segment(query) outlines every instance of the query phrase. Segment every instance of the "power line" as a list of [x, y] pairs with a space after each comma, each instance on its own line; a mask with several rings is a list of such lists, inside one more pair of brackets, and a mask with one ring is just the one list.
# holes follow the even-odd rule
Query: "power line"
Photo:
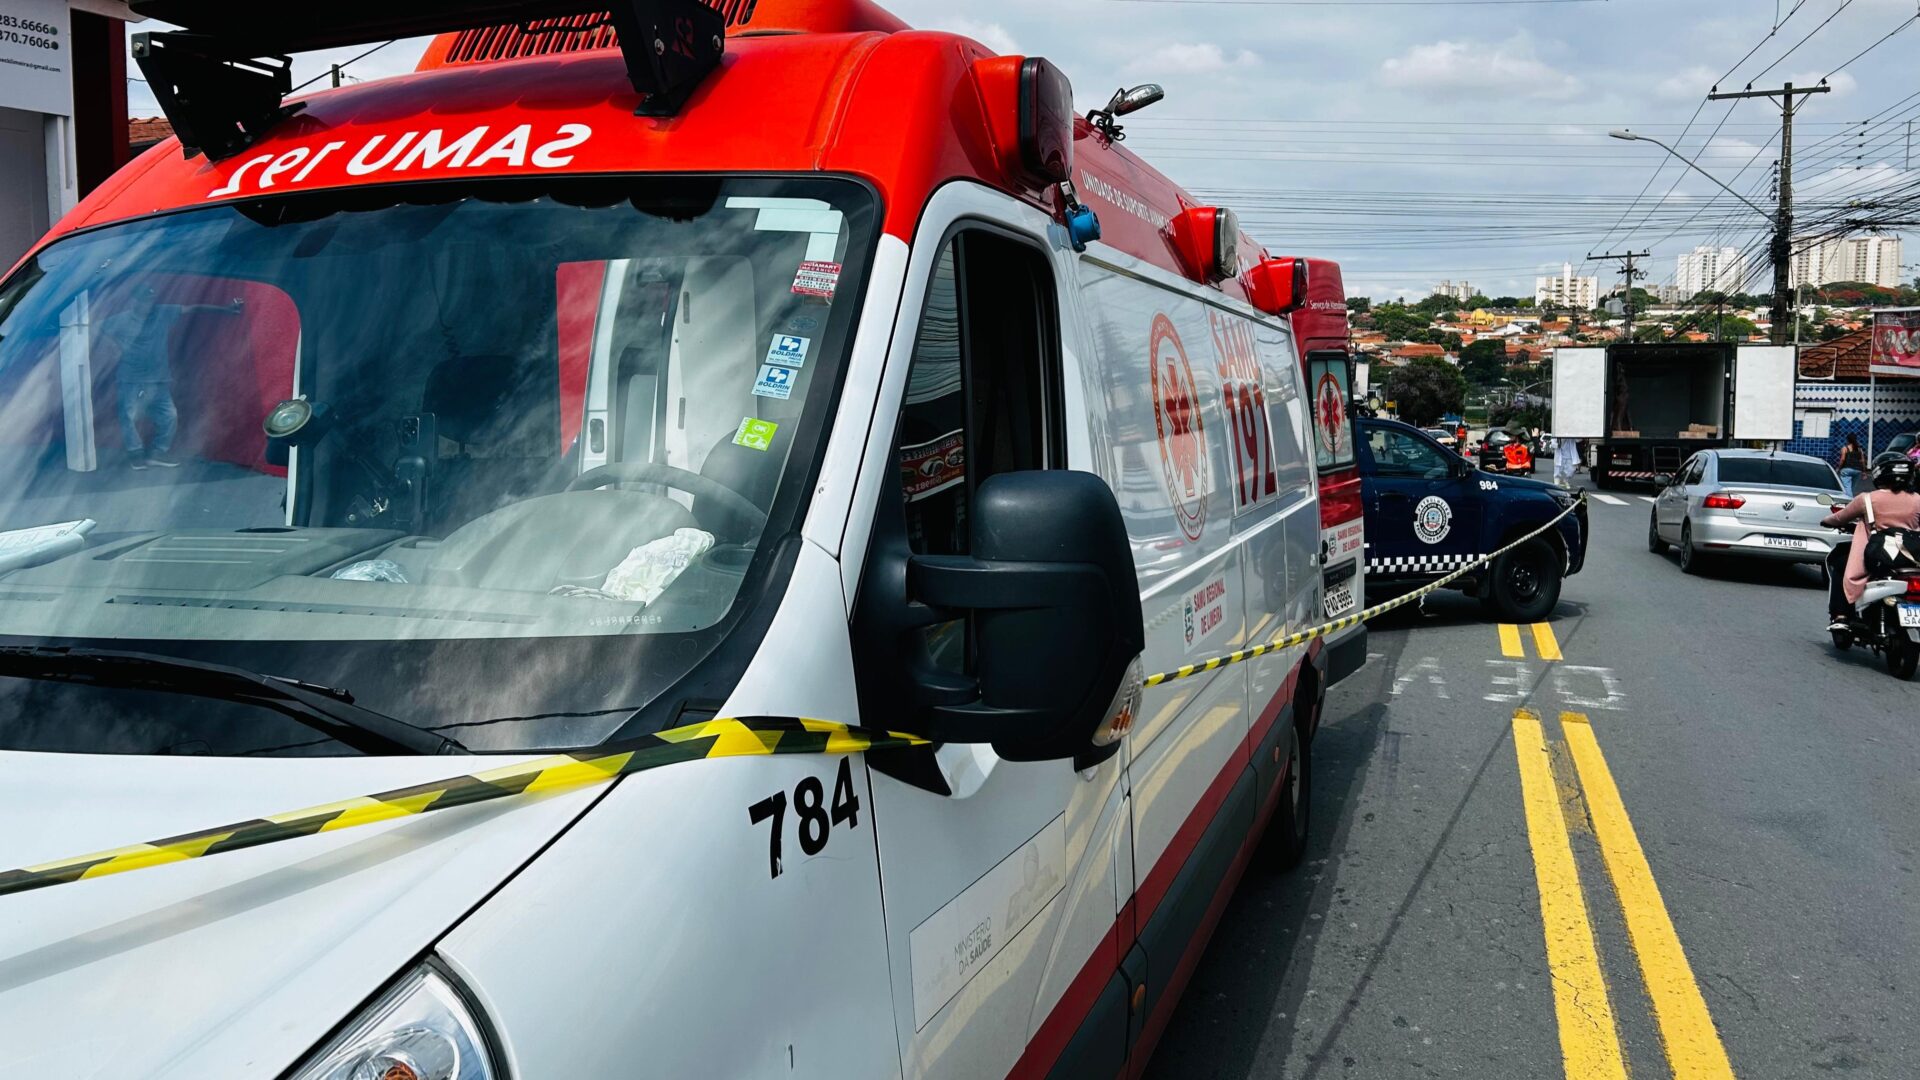
[[373, 47], [339, 65], [334, 65], [328, 70], [290, 89], [287, 93], [289, 95], [332, 75], [336, 72], [345, 68], [376, 53], [390, 45], [395, 41], [389, 40]]
[[1882, 37], [1829, 72], [1820, 79], [1823, 83], [1855, 61], [1866, 55], [1891, 38], [1901, 32], [1920, 18], [1920, 14], [1916, 14], [1901, 23]]
[[1766, 67], [1749, 79], [1746, 85], [1750, 87], [1754, 82], [1763, 77], [1783, 62], [1841, 13], [1850, 6], [1853, 0], [1842, 0], [1841, 4], [1824, 20], [1798, 42]]

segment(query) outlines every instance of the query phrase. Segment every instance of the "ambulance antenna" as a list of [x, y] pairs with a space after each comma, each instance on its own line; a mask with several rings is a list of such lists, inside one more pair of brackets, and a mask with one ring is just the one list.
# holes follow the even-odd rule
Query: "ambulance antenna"
[[1090, 111], [1087, 116], [1088, 121], [1112, 142], [1124, 141], [1125, 136], [1123, 127], [1117, 123], [1117, 118], [1145, 108], [1162, 100], [1166, 94], [1159, 84], [1150, 83], [1117, 90], [1105, 108]]

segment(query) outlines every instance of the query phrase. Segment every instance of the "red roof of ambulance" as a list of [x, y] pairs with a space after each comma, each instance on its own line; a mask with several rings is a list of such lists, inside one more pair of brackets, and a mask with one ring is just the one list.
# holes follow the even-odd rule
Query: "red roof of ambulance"
[[1308, 258], [1307, 300], [1291, 317], [1300, 353], [1323, 349], [1346, 351], [1349, 337], [1349, 320], [1340, 265], [1332, 260]]
[[[226, 160], [183, 159], [175, 141], [162, 142], [88, 197], [49, 234], [160, 211], [231, 199], [358, 185], [468, 177], [653, 172], [826, 172], [858, 176], [873, 184], [884, 198], [886, 232], [908, 239], [932, 190], [953, 179], [977, 179], [1052, 211], [1053, 193], [1030, 190], [1012, 174], [995, 149], [995, 120], [976, 64], [994, 57], [984, 46], [954, 34], [897, 29], [900, 21], [865, 0], [760, 0], [752, 23], [730, 38], [724, 60], [673, 118], [642, 118], [616, 48], [479, 63], [448, 63], [446, 34], [424, 62], [446, 66], [311, 95], [301, 110], [247, 150]], [[1187, 273], [1172, 245], [1169, 219], [1197, 201], [1123, 147], [1109, 143], [1081, 119], [1076, 126], [1074, 178], [1081, 197], [1099, 213], [1106, 243], [1183, 276]], [[469, 153], [436, 165], [391, 153], [401, 139], [425, 141], [431, 134], [439, 151], [471, 137]], [[1257, 244], [1242, 236], [1243, 262], [1261, 257]], [[1221, 283], [1224, 291], [1244, 298], [1238, 279]], [[518, 151], [501, 140], [525, 127]]]

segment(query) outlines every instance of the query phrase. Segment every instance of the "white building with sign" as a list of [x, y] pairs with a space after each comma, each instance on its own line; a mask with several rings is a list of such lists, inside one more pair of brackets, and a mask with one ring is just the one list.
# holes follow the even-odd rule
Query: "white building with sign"
[[[123, 48], [120, 23], [134, 18], [122, 0], [0, 0], [7, 25], [0, 27], [0, 272], [11, 265], [47, 228], [77, 202], [83, 187], [76, 127], [76, 65], [82, 68], [82, 78], [100, 78], [99, 68], [125, 62], [105, 50]], [[87, 87], [92, 95], [125, 101], [123, 87]], [[75, 26], [90, 27], [91, 33], [77, 44]], [[108, 19], [112, 41], [106, 43]]]

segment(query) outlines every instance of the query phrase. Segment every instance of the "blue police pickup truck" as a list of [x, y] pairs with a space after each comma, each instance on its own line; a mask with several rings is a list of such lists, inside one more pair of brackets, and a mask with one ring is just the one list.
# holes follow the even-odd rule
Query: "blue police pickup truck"
[[[1576, 501], [1573, 493], [1534, 479], [1483, 472], [1414, 426], [1382, 419], [1358, 419], [1357, 453], [1365, 504], [1366, 578], [1370, 593], [1398, 594], [1436, 579], [1537, 529]], [[1584, 561], [1588, 522], [1584, 504], [1553, 528], [1451, 586], [1479, 598], [1489, 612], [1508, 622], [1538, 622], [1556, 607], [1564, 577], [1579, 572]]]

